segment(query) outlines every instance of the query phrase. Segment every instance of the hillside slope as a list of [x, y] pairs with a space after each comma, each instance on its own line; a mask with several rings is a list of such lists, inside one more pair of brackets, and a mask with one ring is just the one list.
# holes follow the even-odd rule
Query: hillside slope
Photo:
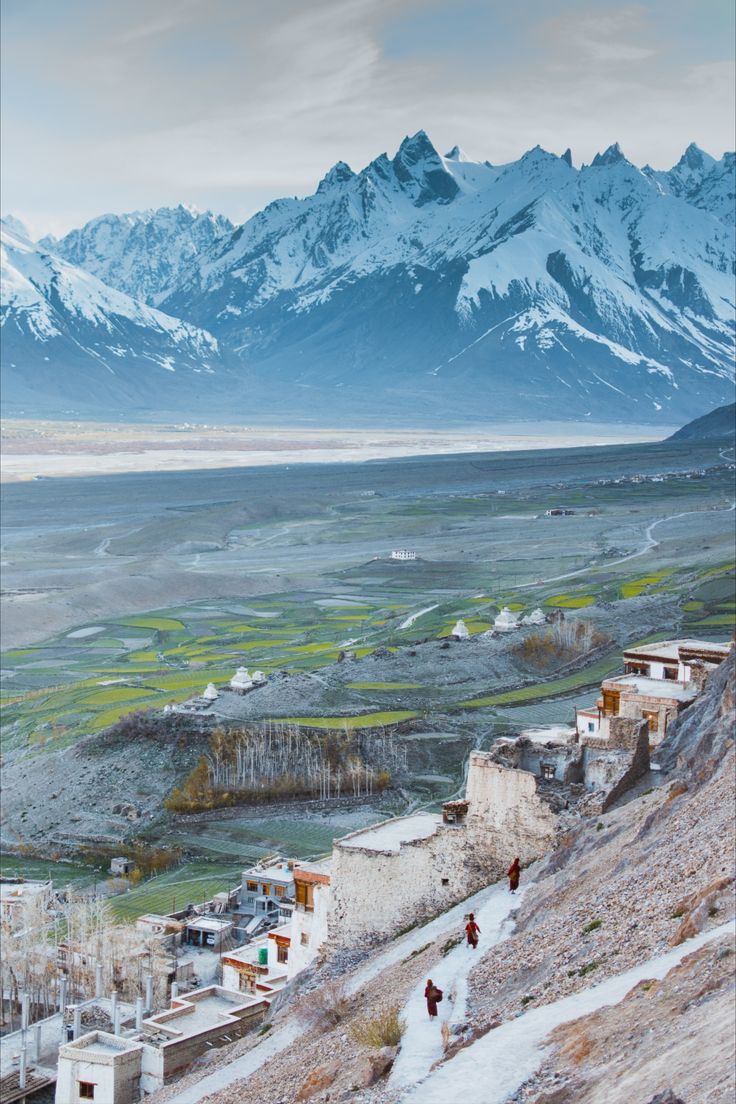
[[[286, 1104], [350, 1100], [365, 1104], [397, 1104], [422, 1100], [432, 1104], [487, 1104], [506, 1100], [551, 1104], [646, 1104], [668, 1089], [692, 1104], [729, 1099], [734, 1086], [729, 1023], [711, 1017], [730, 1014], [734, 907], [732, 835], [736, 658], [732, 656], [712, 678], [709, 687], [673, 728], [663, 759], [668, 770], [651, 774], [631, 798], [599, 819], [583, 821], [550, 857], [524, 873], [515, 929], [503, 940], [503, 911], [516, 905], [501, 882], [356, 965], [357, 956], [346, 956], [299, 980], [299, 994], [337, 975], [345, 977], [347, 1009], [332, 1027], [300, 1019], [296, 993], [271, 1015], [272, 1030], [265, 1044], [252, 1037], [210, 1057], [207, 1067], [154, 1096], [154, 1102], [228, 1104], [272, 1098]], [[412, 1069], [422, 1084], [407, 1083], [393, 1073], [376, 1081], [368, 1050], [354, 1042], [349, 1030], [354, 1020], [383, 1012], [397, 1004], [411, 1020], [394, 1070]], [[428, 975], [441, 980], [447, 998], [440, 1011], [449, 1028], [425, 1022], [420, 993]], [[482, 930], [478, 960], [459, 942], [465, 910], [475, 908]]]
[[736, 433], [736, 402], [720, 407], [688, 423], [671, 435], [668, 439], [677, 441], [688, 440], [707, 440], [734, 437]]

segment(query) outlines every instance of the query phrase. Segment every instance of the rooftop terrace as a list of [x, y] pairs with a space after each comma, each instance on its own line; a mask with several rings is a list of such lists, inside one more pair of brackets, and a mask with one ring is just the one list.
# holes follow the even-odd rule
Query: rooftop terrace
[[370, 850], [398, 852], [402, 843], [426, 839], [434, 835], [442, 823], [442, 818], [438, 814], [418, 813], [413, 815], [391, 819], [372, 827], [351, 834], [337, 842], [341, 848], [362, 848]]

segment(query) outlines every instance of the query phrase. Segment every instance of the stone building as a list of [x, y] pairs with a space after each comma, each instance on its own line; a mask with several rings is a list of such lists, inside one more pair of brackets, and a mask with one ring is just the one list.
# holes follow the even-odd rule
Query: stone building
[[648, 721], [650, 746], [657, 747], [665, 737], [668, 726], [700, 693], [708, 676], [729, 655], [730, 645], [692, 640], [675, 640], [651, 644], [625, 650], [623, 654], [624, 674], [604, 680], [601, 686], [601, 695], [594, 707], [576, 710], [576, 728], [580, 740], [609, 740], [611, 720], [618, 717]]
[[298, 864], [294, 869], [295, 891], [295, 903], [291, 925], [288, 964], [288, 976], [289, 980], [315, 960], [325, 948], [328, 938], [328, 920], [331, 902], [332, 861], [328, 858], [315, 862]]

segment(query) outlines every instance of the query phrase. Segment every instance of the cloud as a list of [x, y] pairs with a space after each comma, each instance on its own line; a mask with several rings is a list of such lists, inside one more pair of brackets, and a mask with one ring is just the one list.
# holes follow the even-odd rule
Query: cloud
[[128, 0], [123, 5], [110, 0], [27, 0], [12, 8], [3, 33], [3, 203], [37, 227], [66, 228], [101, 212], [191, 201], [241, 219], [278, 195], [309, 192], [333, 163], [342, 158], [358, 169], [384, 150], [393, 152], [404, 135], [424, 127], [441, 148], [460, 143], [471, 155], [502, 163], [537, 143], [559, 151], [571, 144], [578, 159], [587, 159], [616, 139], [634, 160], [665, 167], [675, 162], [690, 139], [719, 155], [733, 133], [733, 67], [729, 57], [730, 12], [716, 9], [706, 26], [694, 0], [659, 0], [622, 5], [594, 0], [517, 0], [513, 10], [499, 0], [284, 0], [269, 6], [254, 0]]

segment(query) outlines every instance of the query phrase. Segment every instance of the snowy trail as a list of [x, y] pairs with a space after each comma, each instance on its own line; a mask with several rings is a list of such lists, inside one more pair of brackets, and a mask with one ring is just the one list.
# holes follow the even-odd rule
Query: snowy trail
[[592, 1013], [605, 1006], [619, 1003], [634, 985], [645, 979], [661, 979], [687, 955], [716, 938], [736, 931], [735, 922], [729, 922], [698, 936], [663, 954], [591, 988], [526, 1013], [489, 1032], [402, 1096], [402, 1104], [502, 1104], [537, 1070], [549, 1050], [541, 1045], [547, 1036], [558, 1025]]
[[[480, 915], [487, 901], [497, 898], [498, 885], [493, 885], [480, 891], [436, 918], [389, 945], [386, 950], [357, 971], [347, 987], [349, 995], [356, 993], [388, 967], [404, 960], [412, 953], [446, 932], [462, 931], [464, 915], [471, 910]], [[206, 1096], [253, 1074], [272, 1058], [292, 1045], [308, 1028], [294, 1016], [287, 1024], [277, 1029], [248, 1053], [201, 1079], [196, 1083], [170, 1098], [167, 1104], [199, 1104]], [[519, 898], [518, 894], [509, 900], [515, 905]]]
[[419, 618], [425, 614], [430, 612], [439, 607], [438, 604], [433, 604], [409, 616], [398, 626], [402, 629], [411, 627], [416, 621]]
[[[523, 891], [514, 895], [510, 894], [504, 880], [493, 887], [482, 906], [475, 910], [475, 917], [481, 931], [478, 951], [473, 951], [464, 941], [430, 969], [428, 974], [444, 993], [444, 1000], [439, 1006], [439, 1015], [436, 1021], [431, 1021], [428, 1017], [424, 995], [425, 979], [421, 981], [411, 995], [403, 1011], [403, 1016], [407, 1024], [400, 1051], [389, 1078], [389, 1087], [396, 1088], [415, 1085], [428, 1074], [433, 1063], [442, 1057], [443, 1050], [441, 1032], [441, 1022], [461, 1022], [465, 1017], [468, 977], [479, 958], [486, 950], [504, 940], [512, 932], [512, 925], [508, 920], [510, 912], [517, 907]], [[466, 903], [465, 911], [472, 911]]]

